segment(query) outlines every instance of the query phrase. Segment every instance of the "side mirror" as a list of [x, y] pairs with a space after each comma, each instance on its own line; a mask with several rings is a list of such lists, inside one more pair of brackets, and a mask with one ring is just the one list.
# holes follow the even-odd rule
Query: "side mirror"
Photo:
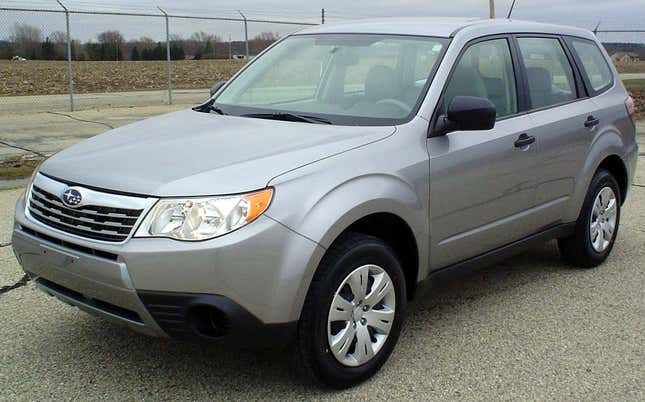
[[227, 81], [220, 81], [215, 84], [215, 86], [214, 84], [210, 90], [210, 95], [211, 97], [215, 94], [225, 85]]
[[453, 131], [464, 130], [464, 131], [487, 130], [494, 128], [496, 117], [496, 107], [491, 101], [485, 98], [465, 96], [457, 96], [452, 99], [445, 115], [439, 116], [435, 128], [434, 136], [443, 135]]

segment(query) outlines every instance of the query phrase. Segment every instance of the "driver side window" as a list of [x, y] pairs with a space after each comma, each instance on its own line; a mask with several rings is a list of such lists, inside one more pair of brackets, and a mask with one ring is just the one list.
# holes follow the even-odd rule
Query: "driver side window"
[[487, 98], [495, 105], [498, 118], [518, 113], [517, 97], [514, 72], [510, 50], [507, 39], [495, 39], [477, 43], [468, 47], [461, 57], [451, 77], [444, 94], [444, 109], [447, 109], [454, 96], [469, 96]]

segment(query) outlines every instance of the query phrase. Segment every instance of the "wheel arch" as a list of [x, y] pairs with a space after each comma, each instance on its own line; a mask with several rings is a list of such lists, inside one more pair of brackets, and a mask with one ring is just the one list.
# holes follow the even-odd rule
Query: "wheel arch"
[[628, 175], [627, 164], [623, 156], [625, 152], [625, 146], [620, 136], [614, 133], [608, 132], [603, 135], [601, 135], [593, 142], [583, 166], [577, 177], [569, 209], [565, 215], [566, 222], [572, 222], [577, 220], [580, 214], [591, 181], [596, 173], [600, 168], [604, 168], [610, 171], [614, 176], [619, 184], [621, 195], [621, 202], [624, 202], [628, 191], [628, 187], [629, 179]]
[[392, 213], [386, 212], [377, 212], [365, 216], [352, 223], [339, 234], [332, 244], [332, 248], [336, 242], [348, 233], [358, 233], [375, 237], [387, 244], [394, 252], [401, 263], [405, 277], [406, 293], [409, 299], [413, 298], [416, 288], [419, 269], [419, 249], [417, 245], [417, 240], [410, 226], [400, 217]]
[[625, 201], [628, 190], [628, 177], [627, 168], [625, 162], [617, 154], [612, 154], [603, 159], [600, 163], [594, 174], [600, 170], [600, 169], [604, 169], [610, 172], [614, 177], [618, 183], [619, 186], [621, 203], [622, 205]]
[[[302, 275], [300, 289], [297, 296], [297, 301], [302, 300], [303, 304], [312, 280], [327, 249], [333, 246], [334, 242], [346, 232], [353, 231], [374, 236], [383, 240], [397, 253], [402, 262], [406, 278], [406, 290], [413, 295], [418, 279], [427, 269], [428, 254], [427, 227], [427, 196], [424, 204], [422, 194], [417, 194], [414, 187], [402, 179], [392, 175], [376, 174], [357, 177], [337, 185], [320, 195], [316, 196], [315, 201], [307, 200], [306, 215], [302, 216], [284, 210], [270, 216], [303, 236], [319, 244], [326, 251], [318, 255], [313, 255]], [[394, 234], [400, 234], [406, 241], [404, 245]], [[302, 305], [295, 303], [294, 307], [300, 312]]]

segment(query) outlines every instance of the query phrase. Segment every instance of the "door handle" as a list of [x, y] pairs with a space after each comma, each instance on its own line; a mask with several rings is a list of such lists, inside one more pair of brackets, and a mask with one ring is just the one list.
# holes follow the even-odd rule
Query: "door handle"
[[535, 141], [536, 140], [534, 136], [530, 136], [524, 133], [519, 136], [519, 138], [515, 141], [514, 146], [517, 148], [523, 148], [528, 146], [534, 143]]
[[600, 123], [600, 120], [591, 115], [590, 114], [584, 124], [584, 126], [587, 128], [592, 128]]

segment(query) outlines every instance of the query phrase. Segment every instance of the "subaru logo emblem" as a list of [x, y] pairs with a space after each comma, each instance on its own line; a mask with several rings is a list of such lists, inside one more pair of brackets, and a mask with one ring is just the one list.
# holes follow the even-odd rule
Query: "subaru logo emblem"
[[67, 188], [62, 195], [62, 199], [63, 201], [67, 206], [74, 207], [78, 206], [81, 202], [82, 201], [82, 197], [81, 193], [77, 190], [73, 188]]

